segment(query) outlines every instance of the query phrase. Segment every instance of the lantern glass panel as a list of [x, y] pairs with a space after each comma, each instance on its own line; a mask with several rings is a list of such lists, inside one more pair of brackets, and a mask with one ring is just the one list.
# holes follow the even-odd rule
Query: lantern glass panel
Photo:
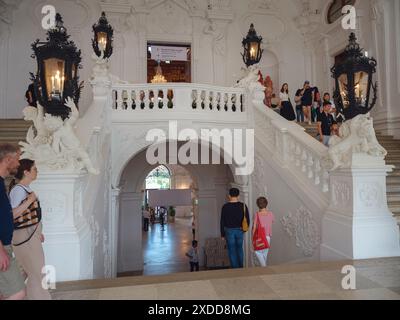
[[78, 65], [74, 64], [72, 66], [72, 79], [76, 79], [75, 78], [77, 74], [77, 66]]
[[51, 58], [44, 60], [44, 66], [45, 84], [48, 97], [47, 97], [49, 101], [53, 100], [57, 100], [62, 101], [63, 99], [63, 95], [65, 79], [65, 61], [60, 59], [54, 58]]
[[105, 51], [107, 44], [107, 33], [103, 32], [98, 32], [97, 34], [97, 38], [98, 46], [100, 51]]
[[343, 105], [344, 108], [348, 108], [350, 104], [349, 98], [348, 87], [348, 79], [347, 74], [341, 74], [338, 79], [339, 83], [339, 87], [340, 93], [342, 99]]
[[354, 82], [355, 88], [355, 94], [356, 104], [361, 106], [364, 107], [366, 106], [367, 93], [368, 87], [368, 74], [365, 72], [362, 71], [355, 73], [355, 84]]
[[250, 45], [250, 59], [252, 60], [256, 60], [257, 56], [258, 56], [259, 44], [258, 42], [251, 42]]

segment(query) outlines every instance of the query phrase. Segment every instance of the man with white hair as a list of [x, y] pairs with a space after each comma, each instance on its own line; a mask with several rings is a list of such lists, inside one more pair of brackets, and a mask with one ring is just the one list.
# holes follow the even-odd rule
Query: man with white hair
[[4, 180], [7, 176], [16, 174], [19, 164], [20, 151], [18, 147], [10, 144], [0, 144], [0, 296], [1, 296], [9, 300], [23, 300], [26, 294], [24, 281], [16, 260], [13, 254], [11, 243], [14, 229], [12, 209], [9, 200], [6, 190]]

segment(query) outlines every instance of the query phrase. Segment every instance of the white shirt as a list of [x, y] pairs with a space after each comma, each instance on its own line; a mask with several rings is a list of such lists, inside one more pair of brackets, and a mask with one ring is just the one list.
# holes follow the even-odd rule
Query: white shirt
[[12, 209], [14, 209], [20, 206], [23, 201], [28, 197], [28, 193], [32, 193], [32, 189], [28, 186], [22, 186], [18, 183], [17, 185], [13, 187], [11, 191], [9, 196]]
[[289, 95], [286, 93], [284, 93], [280, 92], [279, 97], [280, 95], [280, 99], [282, 102], [289, 101]]

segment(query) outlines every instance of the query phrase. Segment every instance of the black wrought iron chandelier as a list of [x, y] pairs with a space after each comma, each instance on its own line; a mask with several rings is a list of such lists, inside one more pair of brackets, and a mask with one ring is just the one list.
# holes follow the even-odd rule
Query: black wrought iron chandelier
[[254, 24], [252, 23], [246, 38], [243, 38], [242, 45], [244, 49], [244, 51], [242, 54], [243, 60], [247, 67], [259, 63], [262, 57], [263, 51], [263, 49], [261, 49], [262, 37], [257, 35], [257, 33], [254, 27]]
[[37, 59], [37, 71], [36, 76], [31, 72], [31, 79], [33, 82], [36, 96], [39, 102], [44, 108], [46, 113], [57, 116], [61, 116], [64, 119], [68, 117], [70, 109], [63, 104], [67, 97], [71, 97], [77, 106], [84, 83], [78, 84], [79, 80], [78, 71], [81, 67], [81, 51], [77, 49], [76, 45], [73, 41], [69, 41], [69, 36], [63, 22], [61, 15], [57, 12], [55, 27], [48, 30], [47, 35], [47, 42], [41, 42], [38, 38], [32, 45], [33, 52], [32, 57]]
[[[376, 59], [368, 56], [360, 46], [354, 33], [350, 33], [349, 43], [344, 52], [344, 61], [336, 64], [331, 70], [333, 79], [335, 77], [335, 89], [334, 96], [335, 102], [339, 109], [343, 111], [346, 120], [350, 120], [360, 114], [365, 114], [372, 110], [375, 105], [377, 98], [377, 83], [373, 84], [373, 75], [376, 71], [377, 63]], [[373, 95], [371, 100], [372, 93]]]
[[92, 43], [93, 49], [96, 55], [100, 57], [102, 52], [104, 52], [104, 58], [110, 58], [113, 52], [113, 28], [109, 23], [106, 17], [105, 12], [102, 12], [102, 15], [97, 23], [93, 25], [94, 39], [92, 39]]

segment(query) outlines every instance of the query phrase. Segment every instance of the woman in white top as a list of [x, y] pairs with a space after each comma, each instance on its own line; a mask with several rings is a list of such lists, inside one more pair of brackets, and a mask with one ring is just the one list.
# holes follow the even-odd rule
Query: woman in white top
[[[14, 230], [12, 243], [14, 252], [17, 260], [27, 275], [27, 298], [30, 300], [47, 300], [51, 299], [49, 292], [42, 287], [42, 281], [43, 277], [42, 270], [45, 264], [44, 254], [42, 244], [44, 237], [42, 233], [42, 225], [40, 221], [38, 224]], [[36, 195], [31, 191], [30, 185], [37, 177], [37, 169], [33, 160], [24, 159], [20, 161], [20, 166], [10, 186], [10, 202], [13, 209], [13, 213], [14, 219], [21, 217], [37, 200]], [[18, 179], [18, 184], [15, 183]]]
[[288, 120], [289, 121], [293, 121], [297, 118], [296, 117], [293, 107], [290, 101], [289, 94], [288, 84], [286, 82], [282, 87], [280, 93], [280, 103], [281, 113], [280, 111], [281, 116]]

